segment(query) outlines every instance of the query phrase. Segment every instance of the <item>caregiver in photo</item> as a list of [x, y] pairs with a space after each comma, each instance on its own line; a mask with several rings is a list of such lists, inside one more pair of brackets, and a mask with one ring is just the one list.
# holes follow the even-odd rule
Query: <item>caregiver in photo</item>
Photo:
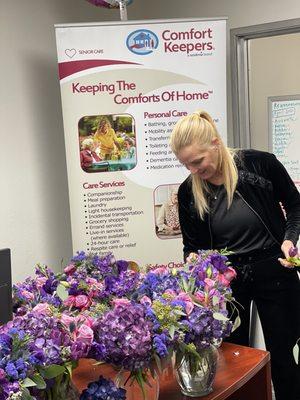
[[232, 283], [233, 297], [244, 307], [240, 309], [241, 325], [228, 339], [233, 343], [249, 346], [250, 305], [252, 300], [255, 302], [261, 321], [266, 347], [271, 354], [272, 379], [277, 400], [300, 400], [300, 370], [294, 360], [292, 350], [300, 334], [300, 281], [295, 268], [286, 260], [298, 241], [300, 229], [300, 195], [292, 180], [284, 167], [273, 154], [255, 150], [239, 150], [229, 149], [223, 142], [210, 115], [203, 111], [197, 111], [179, 120], [175, 126], [171, 136], [170, 145], [178, 160], [190, 171], [190, 175], [180, 186], [178, 193], [179, 217], [183, 240], [184, 257], [201, 249], [227, 249], [233, 252], [229, 258], [237, 273], [237, 277]]

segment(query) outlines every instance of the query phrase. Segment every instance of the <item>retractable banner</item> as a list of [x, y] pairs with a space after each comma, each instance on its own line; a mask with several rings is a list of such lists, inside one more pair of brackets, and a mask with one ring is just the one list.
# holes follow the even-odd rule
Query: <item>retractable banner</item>
[[169, 146], [169, 138], [175, 124], [179, 118], [199, 109], [207, 110], [214, 118], [222, 136], [226, 141], [226, 19], [190, 19], [186, 20], [133, 21], [108, 23], [65, 25], [56, 25], [58, 61], [63, 113], [73, 242], [74, 251], [82, 250], [97, 253], [113, 252], [116, 257], [135, 261], [141, 265], [182, 265], [182, 242], [177, 209], [177, 191], [179, 184], [188, 176], [188, 171], [176, 159]]

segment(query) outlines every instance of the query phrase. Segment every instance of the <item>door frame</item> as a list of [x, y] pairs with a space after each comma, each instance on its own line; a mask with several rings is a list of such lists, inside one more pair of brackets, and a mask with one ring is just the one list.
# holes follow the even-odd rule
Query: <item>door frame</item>
[[249, 92], [249, 87], [248, 64], [249, 60], [248, 53], [248, 40], [258, 38], [275, 36], [300, 32], [300, 18], [293, 19], [244, 27], [231, 29], [230, 32], [231, 66], [231, 72], [233, 128], [233, 137], [234, 147], [247, 148], [251, 148], [250, 125]]

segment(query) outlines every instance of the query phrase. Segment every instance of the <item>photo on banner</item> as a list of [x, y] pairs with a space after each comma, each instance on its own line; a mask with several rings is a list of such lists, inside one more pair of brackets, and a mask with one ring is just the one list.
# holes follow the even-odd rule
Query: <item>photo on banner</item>
[[178, 204], [178, 200], [177, 196], [178, 192], [179, 184], [175, 185], [161, 185], [156, 188], [154, 192], [154, 199], [155, 227], [157, 236], [161, 239], [170, 239], [178, 237], [181, 237], [181, 231], [179, 221]]
[[136, 139], [134, 119], [131, 115], [125, 114], [119, 115], [108, 115], [86, 116], [81, 118], [78, 123], [80, 158], [81, 168], [86, 172], [103, 172], [129, 170], [133, 169], [136, 165]]

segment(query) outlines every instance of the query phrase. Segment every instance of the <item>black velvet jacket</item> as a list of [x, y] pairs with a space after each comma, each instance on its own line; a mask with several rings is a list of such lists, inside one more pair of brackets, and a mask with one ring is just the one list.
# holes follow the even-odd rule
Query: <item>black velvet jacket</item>
[[[257, 215], [261, 220], [277, 243], [281, 245], [284, 240], [290, 240], [296, 245], [300, 231], [300, 195], [292, 180], [283, 166], [273, 154], [255, 150], [242, 150], [237, 153], [236, 162], [239, 173], [238, 183], [236, 189], [248, 205]], [[212, 236], [210, 226], [210, 213], [206, 214], [204, 220], [201, 220], [194, 205], [190, 175], [180, 186], [178, 193], [179, 209], [179, 217], [183, 237], [184, 253], [184, 258], [191, 252], [196, 252], [200, 249], [214, 249], [214, 239]], [[286, 212], [286, 220], [279, 203], [281, 202]]]

